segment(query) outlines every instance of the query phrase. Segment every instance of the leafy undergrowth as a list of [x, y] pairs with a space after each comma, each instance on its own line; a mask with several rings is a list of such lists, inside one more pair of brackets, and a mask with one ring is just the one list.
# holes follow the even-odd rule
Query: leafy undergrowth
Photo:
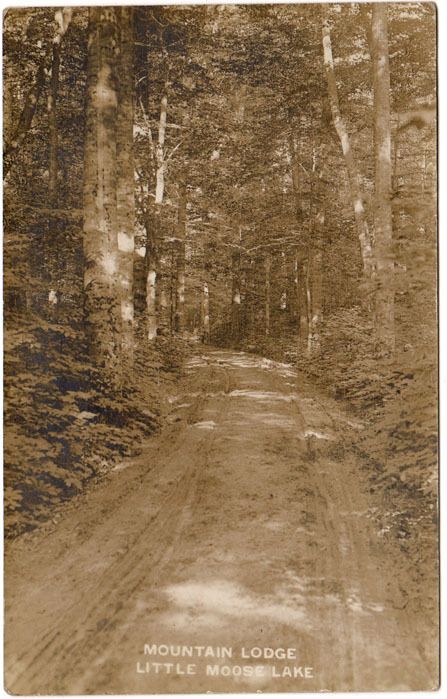
[[436, 337], [429, 348], [427, 338], [418, 345], [409, 343], [390, 360], [376, 353], [371, 325], [358, 308], [336, 312], [325, 322], [321, 337], [321, 352], [309, 358], [304, 349], [298, 350], [298, 337], [247, 339], [241, 348], [247, 351], [259, 352], [273, 359], [296, 363], [299, 372], [343, 403], [345, 407], [360, 417], [365, 428], [349, 435], [360, 465], [366, 473], [371, 493], [377, 504], [375, 517], [377, 529], [384, 541], [401, 552], [400, 565], [406, 571], [402, 580], [412, 579], [411, 588], [406, 590], [410, 605], [418, 605], [427, 610], [427, 619], [436, 619], [438, 566], [438, 497], [437, 380]]
[[178, 376], [185, 348], [180, 343], [160, 338], [153, 347], [138, 351], [135, 358], [137, 379], [124, 375], [119, 389], [106, 385], [88, 359], [78, 334], [64, 325], [50, 324], [39, 320], [39, 324], [31, 323], [9, 328], [5, 338], [5, 398], [4, 433], [5, 536], [12, 538], [49, 518], [54, 507], [82, 491], [89, 480], [108, 471], [117, 459], [138, 453], [141, 440], [153, 433], [161, 423], [161, 403], [164, 388]]
[[304, 349], [299, 349], [298, 337], [290, 335], [279, 338], [248, 338], [242, 345], [242, 349], [262, 354], [276, 360], [296, 363], [300, 372], [344, 403], [347, 408], [363, 418], [366, 426], [356, 444], [358, 450], [367, 461], [373, 487], [380, 487], [392, 491], [404, 490], [411, 494], [411, 499], [420, 498], [427, 501], [426, 511], [432, 516], [431, 507], [437, 500], [437, 377], [436, 354], [407, 345], [404, 351], [397, 352], [392, 360], [377, 354], [371, 326], [359, 308], [339, 311], [331, 316], [322, 329], [320, 352], [309, 357]]

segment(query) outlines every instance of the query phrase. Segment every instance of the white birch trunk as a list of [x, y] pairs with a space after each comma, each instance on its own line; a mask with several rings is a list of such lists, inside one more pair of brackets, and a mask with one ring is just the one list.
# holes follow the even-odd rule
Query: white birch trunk
[[326, 14], [327, 10], [322, 8], [323, 16], [323, 41], [324, 63], [328, 86], [328, 94], [334, 126], [340, 141], [349, 180], [354, 215], [360, 246], [364, 272], [369, 278], [373, 271], [373, 256], [370, 233], [368, 227], [361, 189], [360, 179], [353, 153], [348, 132], [340, 110], [337, 86], [335, 76], [329, 21]]
[[[148, 339], [152, 340], [156, 337], [158, 329], [157, 298], [157, 286], [161, 281], [159, 273], [159, 250], [158, 250], [161, 227], [161, 208], [163, 203], [165, 183], [165, 175], [166, 165], [164, 155], [164, 148], [166, 131], [167, 113], [167, 96], [165, 93], [161, 98], [158, 135], [158, 139], [155, 150], [156, 172], [155, 207], [155, 219], [154, 223], [155, 229], [152, 239], [152, 246], [148, 246], [147, 291], [146, 290], [147, 312], [147, 325]], [[159, 307], [162, 312], [166, 304], [160, 303]]]
[[146, 296], [147, 318], [147, 336], [150, 341], [156, 337], [157, 333], [156, 299], [156, 271], [150, 268], [147, 275]]
[[207, 283], [205, 282], [203, 286], [202, 312], [202, 332], [203, 342], [209, 342], [210, 336], [210, 326], [209, 303], [209, 288]]
[[270, 254], [267, 253], [265, 260], [265, 335], [268, 337], [270, 334], [270, 322], [271, 300], [271, 259]]

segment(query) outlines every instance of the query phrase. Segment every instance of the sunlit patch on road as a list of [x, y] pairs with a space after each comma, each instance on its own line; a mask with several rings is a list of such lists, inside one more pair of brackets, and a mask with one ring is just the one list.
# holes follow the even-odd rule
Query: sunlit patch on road
[[316, 430], [312, 430], [308, 429], [307, 431], [306, 429], [304, 436], [307, 438], [311, 438], [313, 437], [317, 439], [327, 440], [331, 440], [334, 439], [334, 436], [327, 433], [324, 433]]
[[264, 402], [268, 402], [281, 401], [291, 402], [294, 398], [294, 396], [278, 392], [270, 391], [256, 391], [245, 389], [237, 389], [232, 391], [229, 395], [232, 397], [238, 397], [256, 400]]
[[261, 622], [266, 621], [293, 627], [302, 630], [309, 628], [310, 624], [304, 609], [304, 597], [300, 599], [295, 598], [291, 605], [285, 592], [279, 589], [270, 595], [260, 595], [248, 590], [241, 585], [227, 580], [215, 580], [211, 581], [191, 581], [169, 586], [165, 589], [165, 593], [170, 603], [175, 605], [174, 610], [166, 615], [166, 624], [187, 625], [205, 628], [209, 625], [217, 624], [217, 628], [245, 619]]

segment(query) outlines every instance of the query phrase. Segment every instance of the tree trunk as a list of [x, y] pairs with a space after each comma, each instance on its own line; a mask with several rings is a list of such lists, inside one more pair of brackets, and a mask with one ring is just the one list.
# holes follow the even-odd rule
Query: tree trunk
[[369, 232], [361, 190], [360, 179], [353, 153], [348, 132], [340, 111], [337, 86], [335, 76], [329, 21], [326, 7], [322, 5], [323, 23], [323, 40], [324, 62], [328, 86], [328, 94], [334, 126], [340, 141], [347, 171], [356, 225], [360, 246], [364, 273], [367, 277], [371, 276], [373, 269], [373, 259], [370, 234]]
[[8, 144], [12, 139], [14, 131], [14, 107], [16, 102], [14, 90], [14, 74], [15, 76], [14, 66], [12, 62], [5, 53], [3, 59], [3, 145], [3, 150], [6, 154], [6, 149]]
[[[53, 41], [53, 45], [49, 91], [47, 105], [49, 132], [48, 199], [49, 206], [56, 208], [58, 204], [58, 140], [57, 109], [61, 52], [61, 41]], [[57, 247], [57, 241], [60, 222], [50, 215], [47, 222], [47, 229], [45, 237], [46, 265], [49, 278], [48, 309], [48, 319], [56, 322], [58, 318], [60, 296], [59, 281], [60, 274], [54, 252]]]
[[157, 332], [156, 292], [156, 280], [157, 276], [156, 267], [152, 253], [148, 267], [146, 285], [146, 297], [147, 319], [147, 335], [149, 340], [153, 340], [156, 336]]
[[203, 286], [202, 311], [202, 340], [204, 343], [208, 343], [210, 339], [210, 326], [209, 303], [209, 288], [207, 283], [205, 282]]
[[302, 257], [298, 262], [298, 266], [297, 275], [298, 279], [299, 317], [299, 349], [303, 350], [307, 342], [308, 334], [308, 299], [307, 288], [308, 266], [308, 262], [306, 258]]
[[[58, 29], [53, 39], [49, 91], [47, 104], [49, 131], [48, 200], [49, 206], [54, 209], [58, 208], [59, 198], [58, 181], [59, 165], [58, 150], [59, 146], [57, 114], [62, 40], [71, 22], [73, 9], [64, 7], [63, 10], [56, 10], [55, 19]], [[63, 236], [63, 224], [53, 216], [49, 216], [47, 227], [47, 258], [49, 279], [48, 308], [48, 319], [55, 321], [59, 321], [61, 295], [63, 270], [54, 255], [54, 251], [59, 244], [59, 238]]]
[[64, 8], [61, 10], [57, 10], [55, 14], [55, 20], [58, 26], [58, 29], [53, 39], [52, 46], [52, 56], [48, 102], [49, 134], [50, 147], [49, 166], [49, 184], [48, 188], [49, 198], [49, 202], [51, 206], [56, 206], [57, 202], [58, 178], [58, 141], [57, 107], [59, 87], [59, 79], [61, 59], [61, 48], [62, 40], [71, 22], [73, 11], [71, 8]]
[[305, 277], [304, 281], [305, 287], [306, 304], [305, 305], [306, 313], [307, 343], [306, 347], [308, 356], [311, 356], [312, 352], [312, 309], [313, 301], [312, 296], [311, 273], [311, 267], [310, 260], [307, 260], [305, 267]]
[[257, 272], [255, 260], [250, 259], [249, 271], [248, 271], [247, 294], [247, 299], [246, 303], [247, 307], [247, 318], [248, 330], [250, 333], [254, 331], [256, 323], [257, 293], [256, 295], [257, 288], [256, 286]]
[[297, 304], [298, 300], [297, 293], [297, 263], [296, 252], [292, 250], [291, 252], [287, 254], [287, 280], [286, 301], [286, 305], [289, 322], [290, 325], [295, 326], [297, 318]]
[[157, 286], [162, 287], [162, 277], [160, 267], [160, 250], [162, 203], [163, 205], [166, 165], [164, 155], [164, 147], [166, 131], [167, 113], [167, 96], [165, 93], [161, 98], [157, 146], [155, 150], [156, 171], [155, 210], [155, 214], [152, 234], [148, 233], [147, 265], [147, 313], [148, 339], [152, 340], [157, 336], [159, 321], [157, 307], [163, 310], [165, 306], [164, 299], [160, 299], [160, 303], [157, 304]]
[[177, 225], [176, 248], [176, 273], [175, 277], [176, 281], [175, 308], [175, 332], [180, 333], [184, 332], [184, 315], [185, 293], [185, 250], [187, 203], [187, 193], [186, 180], [182, 180], [179, 185], [178, 220]]
[[[308, 267], [308, 260], [302, 252], [296, 260], [296, 277], [297, 307], [298, 335], [298, 357], [301, 351], [307, 351], [307, 347], [309, 332], [308, 298], [307, 289]], [[298, 226], [303, 228], [302, 185], [302, 175], [298, 159], [299, 154], [296, 140], [292, 134], [289, 141], [289, 150], [291, 161], [292, 184], [293, 188], [295, 204], [295, 213]]]
[[61, 47], [59, 42], [53, 46], [53, 53], [51, 70], [50, 87], [48, 99], [49, 137], [50, 146], [48, 190], [49, 206], [57, 206], [58, 156], [58, 137], [57, 114], [57, 106], [59, 82], [60, 62]]
[[85, 149], [84, 154], [84, 248], [85, 264], [84, 281], [87, 336], [90, 354], [98, 365], [114, 371], [116, 366], [119, 319], [117, 284], [118, 264], [116, 174], [116, 129], [118, 94], [117, 67], [117, 52], [119, 44], [119, 26], [117, 9], [108, 7], [89, 7], [89, 44], [87, 82]]
[[265, 335], [268, 337], [270, 334], [271, 326], [270, 328], [271, 308], [271, 257], [269, 253], [267, 253], [265, 259]]
[[130, 6], [122, 7], [118, 10], [120, 14], [121, 44], [119, 72], [119, 97], [117, 117], [117, 213], [119, 264], [120, 305], [121, 313], [121, 350], [122, 358], [130, 367], [133, 363], [134, 341], [134, 303], [133, 298], [134, 276], [134, 262], [135, 244], [134, 240], [135, 210], [133, 137], [134, 107], [134, 67], [133, 44], [133, 11]]
[[202, 298], [203, 290], [202, 288], [198, 289], [196, 287], [194, 294], [194, 303], [193, 328], [193, 334], [195, 338], [199, 338], [201, 334], [202, 324], [202, 310], [203, 302]]
[[170, 318], [169, 309], [169, 300], [170, 296], [169, 281], [169, 274], [165, 272], [167, 271], [160, 268], [162, 264], [166, 269], [166, 260], [160, 260], [159, 263], [157, 279], [157, 322], [158, 326], [156, 334], [166, 336], [169, 332], [169, 322]]
[[392, 248], [392, 220], [391, 197], [392, 164], [391, 157], [390, 85], [387, 16], [387, 3], [374, 3], [372, 7], [372, 29], [371, 36], [373, 67], [374, 107], [375, 190], [374, 216], [376, 275], [375, 323], [377, 338], [380, 346], [387, 351], [392, 351], [394, 347], [394, 260]]
[[309, 325], [308, 333], [309, 341], [309, 349], [311, 354], [319, 353], [321, 340], [320, 336], [322, 317], [323, 319], [323, 232], [325, 220], [324, 212], [320, 210], [315, 219], [314, 228], [313, 247], [309, 266], [310, 292], [311, 305], [308, 309]]
[[241, 335], [241, 257], [239, 249], [232, 252], [232, 299], [231, 322], [231, 328], [232, 338], [237, 341], [240, 339]]

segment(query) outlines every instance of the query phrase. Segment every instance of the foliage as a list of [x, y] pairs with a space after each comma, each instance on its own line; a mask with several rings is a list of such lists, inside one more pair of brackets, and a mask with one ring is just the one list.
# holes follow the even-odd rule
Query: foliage
[[108, 472], [116, 460], [137, 453], [142, 442], [160, 425], [163, 387], [177, 375], [182, 359], [182, 349], [179, 343], [145, 348], [137, 356], [138, 381], [134, 374], [121, 377], [123, 389], [104, 382], [103, 376], [91, 363], [77, 334], [64, 324], [22, 322], [8, 329], [5, 347], [5, 498], [6, 502], [5, 521], [6, 536], [13, 536], [34, 526], [38, 521], [49, 518], [53, 506], [81, 491], [89, 479]]

